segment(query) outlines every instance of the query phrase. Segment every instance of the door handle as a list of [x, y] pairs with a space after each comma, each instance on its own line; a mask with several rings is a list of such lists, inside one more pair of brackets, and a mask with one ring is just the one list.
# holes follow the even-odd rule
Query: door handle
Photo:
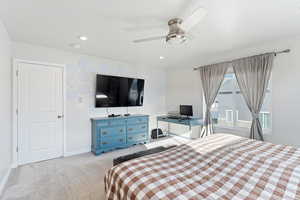
[[57, 118], [60, 119], [64, 117], [63, 115], [58, 115]]

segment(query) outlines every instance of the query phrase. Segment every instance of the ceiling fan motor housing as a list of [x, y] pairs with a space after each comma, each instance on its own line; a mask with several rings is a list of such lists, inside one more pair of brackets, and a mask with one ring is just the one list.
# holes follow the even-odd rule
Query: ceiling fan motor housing
[[166, 42], [169, 43], [182, 43], [186, 41], [185, 32], [181, 29], [180, 25], [182, 24], [183, 20], [179, 18], [176, 18], [169, 20], [168, 24], [169, 26], [169, 32], [166, 38]]

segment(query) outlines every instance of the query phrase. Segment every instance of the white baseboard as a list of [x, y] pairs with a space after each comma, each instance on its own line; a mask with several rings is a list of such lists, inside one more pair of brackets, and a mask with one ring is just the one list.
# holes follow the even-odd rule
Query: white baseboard
[[4, 190], [6, 184], [8, 180], [9, 176], [11, 172], [12, 167], [9, 167], [7, 170], [7, 171], [2, 179], [0, 183], [0, 197], [1, 197]]
[[79, 149], [75, 151], [66, 152], [64, 153], [64, 157], [65, 157], [81, 154], [91, 152], [91, 147], [90, 146], [88, 147], [84, 147]]
[[11, 168], [14, 169], [18, 167], [18, 164], [15, 160], [12, 164]]

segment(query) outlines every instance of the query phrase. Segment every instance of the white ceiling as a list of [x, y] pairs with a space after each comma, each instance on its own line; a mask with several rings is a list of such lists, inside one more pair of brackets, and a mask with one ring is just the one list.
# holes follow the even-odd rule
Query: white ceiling
[[[187, 65], [198, 62], [201, 57], [210, 54], [248, 46], [254, 44], [300, 34], [300, 0], [167, 0], [73, 0], [0, 0], [0, 18], [5, 24], [11, 37], [15, 41], [31, 43], [85, 54], [114, 59], [127, 62], [140, 63], [154, 67], [169, 67]], [[209, 14], [192, 30], [193, 39], [182, 45], [171, 46], [162, 41], [157, 41], [135, 44], [131, 40], [166, 34], [168, 30], [167, 22], [170, 18], [185, 16], [189, 9], [198, 6], [203, 6]], [[79, 49], [72, 49], [68, 44], [77, 42], [83, 47]], [[80, 35], [88, 35], [89, 41], [80, 41], [76, 38]], [[160, 60], [159, 56], [164, 56], [165, 60]]]

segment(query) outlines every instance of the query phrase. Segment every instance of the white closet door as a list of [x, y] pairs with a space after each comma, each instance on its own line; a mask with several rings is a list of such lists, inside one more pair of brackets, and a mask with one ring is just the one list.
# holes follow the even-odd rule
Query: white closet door
[[63, 68], [34, 64], [19, 63], [18, 88], [18, 150], [19, 148], [18, 156], [19, 164], [23, 164], [45, 160], [59, 157], [63, 155]]

